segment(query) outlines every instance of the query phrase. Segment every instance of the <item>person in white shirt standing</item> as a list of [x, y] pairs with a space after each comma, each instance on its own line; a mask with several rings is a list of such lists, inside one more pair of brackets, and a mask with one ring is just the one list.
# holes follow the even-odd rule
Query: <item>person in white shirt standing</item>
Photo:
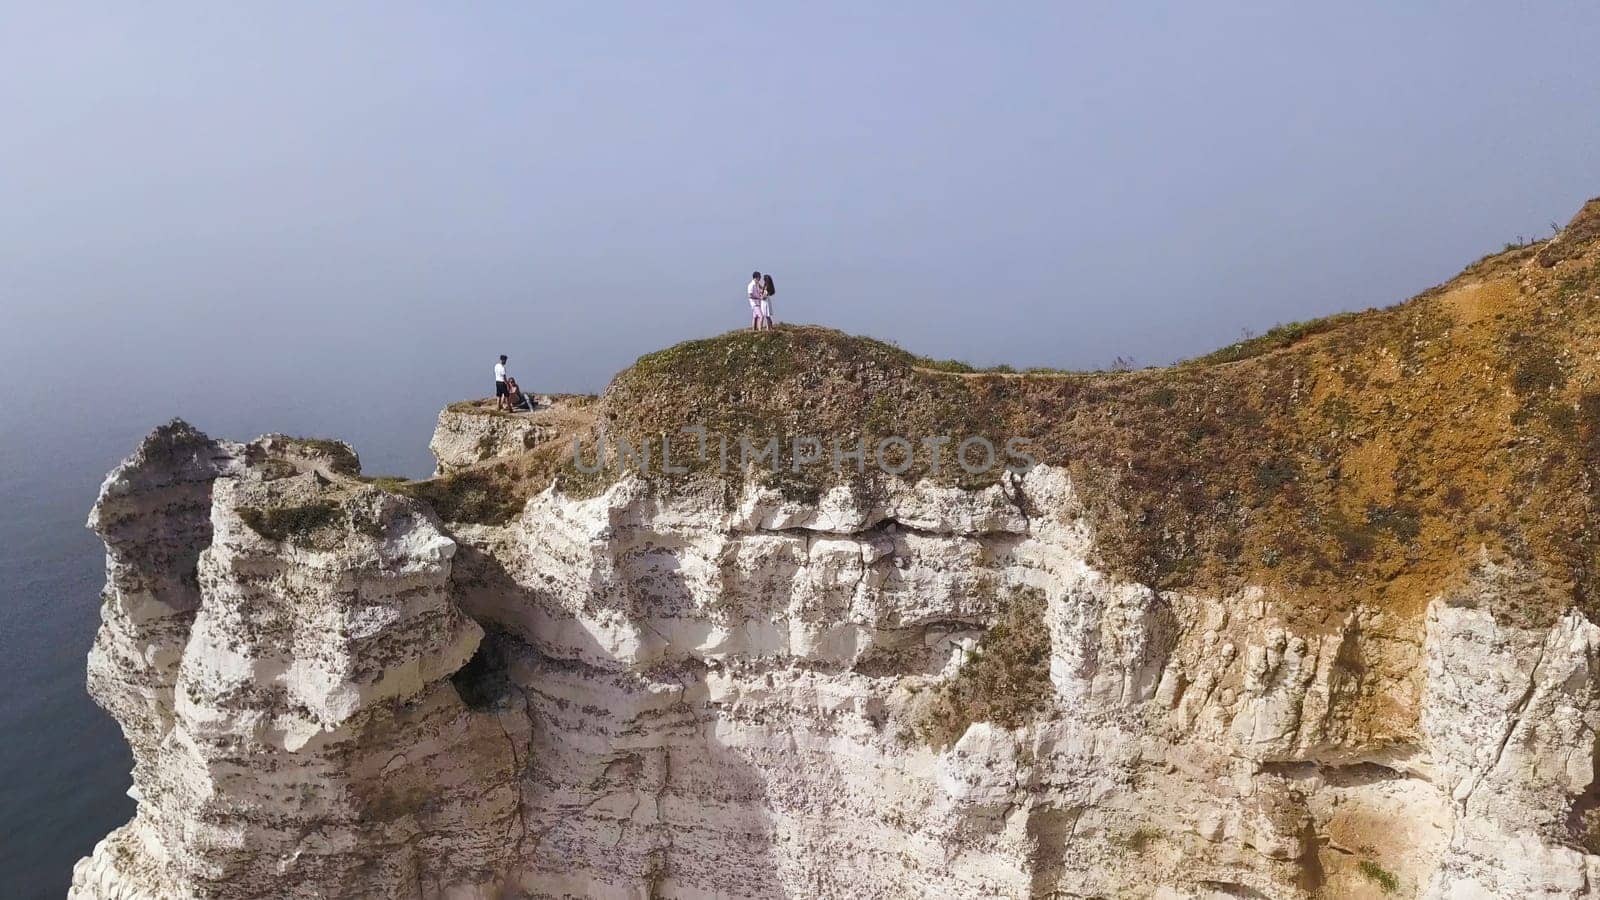
[[506, 382], [507, 374], [506, 370], [507, 356], [502, 354], [494, 367], [496, 403], [498, 408], [510, 410], [510, 397]]
[[764, 290], [761, 272], [757, 271], [752, 274], [751, 280], [747, 287], [747, 294], [752, 315], [751, 326], [752, 331], [760, 330], [763, 322], [762, 302], [764, 298]]

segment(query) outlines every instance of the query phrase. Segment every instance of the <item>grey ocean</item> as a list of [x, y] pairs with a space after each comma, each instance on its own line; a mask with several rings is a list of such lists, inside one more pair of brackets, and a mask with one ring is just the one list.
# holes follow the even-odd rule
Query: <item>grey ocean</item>
[[215, 435], [246, 440], [266, 431], [331, 434], [354, 442], [368, 470], [417, 476], [432, 469], [426, 445], [439, 404], [423, 396], [391, 398], [378, 410], [356, 409], [331, 397], [318, 403], [315, 378], [303, 385], [308, 405], [274, 404], [251, 408], [193, 398], [132, 397], [129, 405], [95, 404], [87, 408], [58, 399], [8, 397], [0, 411], [0, 622], [0, 771], [7, 773], [0, 795], [0, 895], [11, 898], [62, 897], [67, 890], [72, 864], [133, 812], [133, 801], [126, 796], [131, 759], [116, 725], [94, 705], [85, 690], [85, 658], [99, 623], [99, 594], [103, 581], [103, 549], [84, 523], [103, 476], [155, 425], [179, 413]]

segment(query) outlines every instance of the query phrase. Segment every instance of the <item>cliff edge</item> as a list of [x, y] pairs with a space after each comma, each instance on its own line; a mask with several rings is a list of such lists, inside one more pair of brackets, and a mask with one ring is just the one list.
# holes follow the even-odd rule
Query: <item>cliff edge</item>
[[136, 814], [76, 867], [70, 897], [1168, 897], [1591, 896], [1600, 877], [1596, 744], [1600, 718], [1600, 468], [1600, 199], [1551, 240], [1504, 250], [1402, 305], [1284, 327], [1174, 368], [1100, 373], [981, 371], [822, 328], [792, 327], [692, 341], [639, 359], [597, 398], [557, 397], [527, 415], [458, 403], [440, 414], [432, 479], [368, 477], [345, 444], [272, 435], [244, 444], [215, 440], [178, 421], [159, 428], [107, 479], [88, 522], [108, 548], [102, 624], [89, 660], [89, 691], [119, 721], [133, 750]]

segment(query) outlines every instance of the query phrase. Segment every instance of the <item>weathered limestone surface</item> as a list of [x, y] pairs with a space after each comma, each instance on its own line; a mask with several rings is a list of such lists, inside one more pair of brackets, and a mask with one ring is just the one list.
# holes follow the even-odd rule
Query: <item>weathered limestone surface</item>
[[[1519, 576], [1481, 560], [1472, 579], [1407, 625], [1363, 609], [1315, 634], [1293, 629], [1261, 588], [1219, 597], [1159, 593], [1096, 570], [1093, 534], [1066, 473], [1046, 466], [981, 492], [903, 483], [871, 498], [840, 488], [807, 505], [752, 486], [730, 504], [719, 490], [661, 492], [630, 478], [587, 500], [547, 489], [507, 526], [442, 525], [419, 503], [354, 482], [271, 444], [229, 445], [176, 422], [157, 431], [108, 478], [89, 522], [108, 545], [105, 620], [90, 659], [90, 690], [121, 723], [134, 752], [137, 814], [76, 868], [73, 898], [236, 897], [1327, 897], [1387, 895], [1449, 897], [1589, 897], [1600, 861], [1580, 847], [1576, 823], [1594, 803], [1594, 752], [1600, 716], [1600, 629], [1575, 612], [1543, 630], [1497, 624], [1482, 602]], [[1049, 642], [1050, 709], [1018, 730], [978, 722], [943, 749], [914, 735], [922, 693], [951, 676], [1014, 591], [1042, 591]], [[312, 528], [274, 540], [249, 523], [267, 509], [324, 510]]]
[[436, 473], [442, 475], [457, 471], [477, 463], [531, 449], [556, 435], [556, 427], [537, 414], [521, 413], [488, 414], [480, 409], [463, 409], [453, 406], [441, 411], [429, 448], [437, 462]]
[[136, 818], [107, 837], [74, 874], [73, 896], [401, 896], [421, 891], [483, 897], [515, 856], [520, 829], [515, 787], [507, 776], [484, 783], [469, 775], [481, 765], [514, 769], [529, 731], [527, 720], [471, 711], [448, 679], [471, 659], [483, 631], [450, 600], [449, 575], [455, 545], [415, 503], [369, 488], [339, 498], [336, 539], [309, 547], [267, 539], [247, 525], [242, 512], [328, 499], [330, 478], [325, 470], [259, 464], [267, 441], [244, 447], [210, 441], [180, 422], [160, 429], [108, 479], [89, 522], [108, 544], [108, 586], [102, 629], [90, 662], [90, 691], [122, 723], [135, 756]]

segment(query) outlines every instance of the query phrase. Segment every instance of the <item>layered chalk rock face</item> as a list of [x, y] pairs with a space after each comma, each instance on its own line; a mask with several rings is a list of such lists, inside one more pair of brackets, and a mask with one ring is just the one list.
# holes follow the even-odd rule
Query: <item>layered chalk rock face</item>
[[[1548, 629], [1504, 629], [1475, 606], [1514, 577], [1485, 562], [1471, 585], [1430, 605], [1420, 646], [1365, 648], [1359, 615], [1325, 633], [1303, 633], [1276, 619], [1259, 589], [1224, 598], [1162, 593], [1106, 576], [1090, 563], [1092, 537], [1068, 476], [1047, 466], [981, 492], [903, 485], [875, 500], [837, 489], [811, 505], [753, 488], [731, 506], [710, 491], [663, 498], [631, 479], [587, 500], [547, 489], [512, 523], [445, 534], [419, 505], [311, 466], [297, 471], [173, 425], [156, 433], [108, 482], [94, 520], [112, 551], [106, 622], [90, 666], [96, 697], [123, 721], [135, 750], [139, 814], [78, 867], [73, 896], [566, 896], [901, 897], [1190, 895], [1341, 896], [1373, 888], [1361, 862], [1412, 892], [1448, 896], [1585, 896], [1600, 859], [1567, 845], [1568, 820], [1593, 781], [1599, 629], [1575, 613]], [[1049, 672], [1036, 725], [961, 724], [947, 747], [924, 742], [929, 694], [958, 673], [1004, 605], [1038, 596]], [[1422, 734], [1391, 742], [1360, 721], [1374, 691], [1420, 709]], [[166, 516], [142, 539], [113, 525], [135, 508]], [[273, 509], [325, 521], [274, 524]], [[306, 528], [275, 541], [255, 528]]]
[[[1489, 258], [1411, 303], [1240, 346], [1191, 367], [1106, 375], [974, 373], [822, 329], [791, 328], [691, 342], [641, 359], [598, 398], [513, 417], [464, 403], [445, 411], [433, 442], [441, 474], [418, 482], [365, 478], [345, 445], [272, 436], [245, 445], [213, 440], [178, 422], [158, 429], [107, 480], [89, 521], [108, 548], [103, 623], [88, 662], [90, 692], [121, 724], [133, 751], [137, 813], [74, 870], [73, 898], [401, 897], [405, 898], [1586, 897], [1599, 893], [1600, 571], [1600, 202], [1552, 241]], [[903, 474], [720, 471], [703, 455], [679, 472], [594, 471], [572, 459], [569, 438], [621, 437], [637, 450], [680, 426], [851, 439], [888, 434], [1023, 435], [1039, 465], [975, 477], [920, 463]]]
[[136, 819], [109, 836], [74, 874], [74, 896], [390, 896], [494, 884], [514, 854], [520, 820], [515, 787], [506, 778], [485, 785], [472, 772], [481, 761], [511, 769], [529, 730], [525, 719], [501, 721], [468, 708], [449, 678], [468, 664], [483, 632], [450, 598], [449, 577], [455, 545], [414, 501], [332, 481], [339, 476], [309, 460], [265, 455], [266, 441], [246, 446], [211, 441], [179, 422], [159, 430], [107, 480], [90, 522], [108, 545], [108, 585], [101, 632], [90, 661], [90, 691], [123, 725], [135, 756]]

